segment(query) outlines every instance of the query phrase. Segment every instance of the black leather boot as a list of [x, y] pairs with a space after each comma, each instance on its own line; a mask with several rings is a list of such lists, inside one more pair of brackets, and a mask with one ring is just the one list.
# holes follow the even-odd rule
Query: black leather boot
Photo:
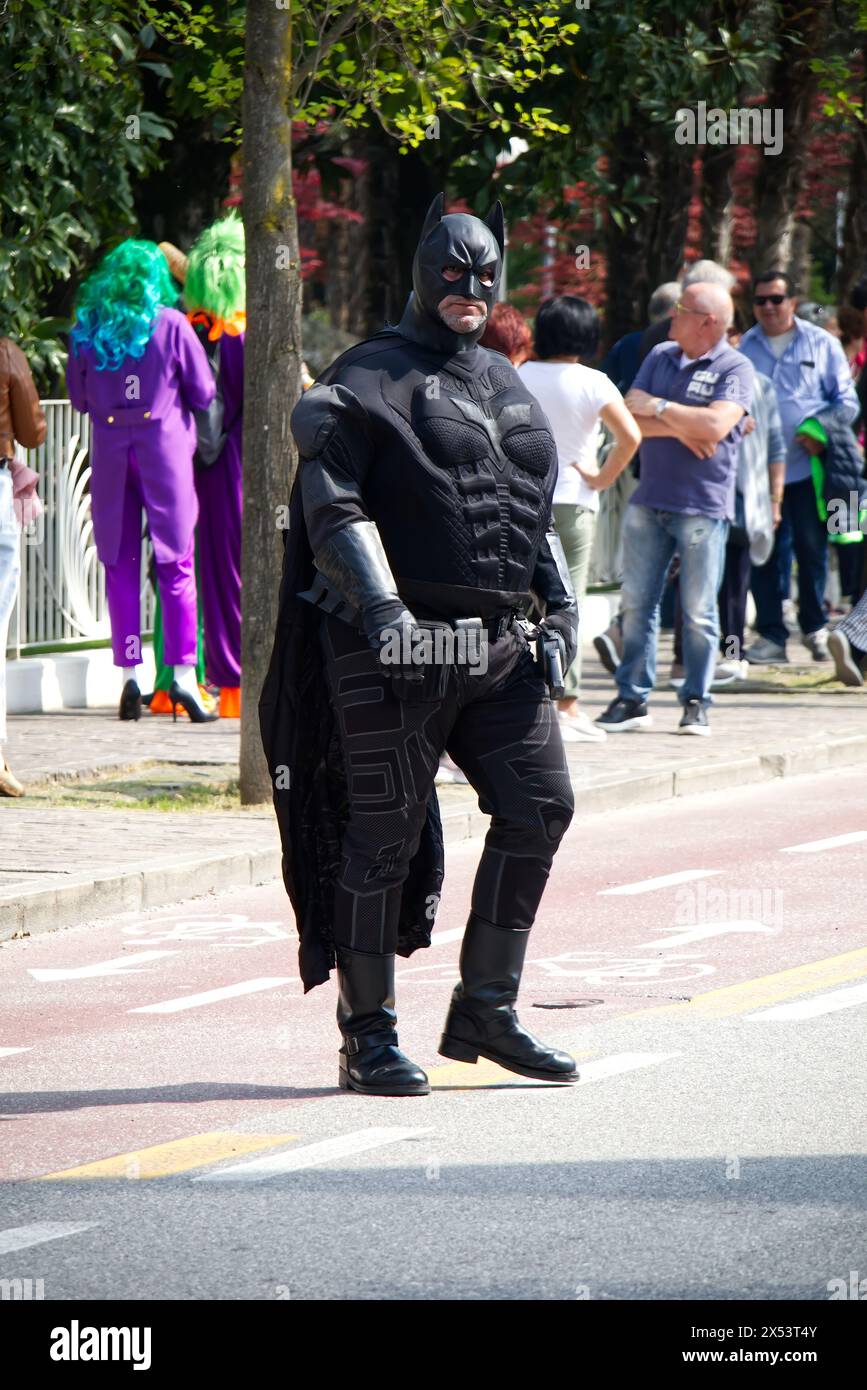
[[456, 986], [438, 1050], [442, 1056], [474, 1064], [480, 1055], [513, 1072], [535, 1079], [571, 1082], [578, 1080], [579, 1075], [573, 1058], [565, 1052], [549, 1048], [520, 1024], [514, 1011], [530, 930], [498, 927], [471, 912], [464, 935], [460, 960], [461, 982]]
[[364, 953], [338, 946], [336, 953], [339, 990], [337, 1020], [344, 1042], [339, 1051], [339, 1087], [367, 1094], [401, 1096], [430, 1094], [430, 1086], [426, 1074], [399, 1051], [394, 1004], [394, 982], [395, 956]]

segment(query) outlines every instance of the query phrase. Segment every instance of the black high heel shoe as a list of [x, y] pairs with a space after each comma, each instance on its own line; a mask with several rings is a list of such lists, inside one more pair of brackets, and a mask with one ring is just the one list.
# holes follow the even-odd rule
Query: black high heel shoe
[[121, 695], [118, 714], [119, 720], [140, 720], [142, 712], [142, 698], [140, 688], [135, 680], [130, 679], [124, 684]]
[[218, 711], [207, 712], [189, 692], [181, 688], [173, 678], [169, 691], [169, 697], [172, 702], [173, 723], [177, 720], [176, 706], [180, 705], [186, 712], [192, 722], [212, 722], [219, 718]]

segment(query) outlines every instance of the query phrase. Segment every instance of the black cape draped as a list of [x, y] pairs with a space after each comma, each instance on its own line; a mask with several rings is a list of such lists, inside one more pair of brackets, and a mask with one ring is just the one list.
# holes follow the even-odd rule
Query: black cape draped
[[[333, 893], [341, 862], [340, 844], [349, 809], [342, 751], [328, 692], [319, 639], [321, 612], [298, 594], [312, 586], [315, 572], [296, 475], [290, 498], [288, 529], [284, 533], [284, 557], [275, 640], [258, 707], [261, 737], [274, 789], [274, 804], [282, 846], [282, 876], [295, 913], [299, 939], [299, 969], [305, 992], [326, 981], [336, 964], [333, 934]], [[398, 932], [398, 954], [405, 957], [429, 944], [443, 879], [444, 859], [442, 827], [435, 787], [429, 798], [423, 831], [403, 889]]]

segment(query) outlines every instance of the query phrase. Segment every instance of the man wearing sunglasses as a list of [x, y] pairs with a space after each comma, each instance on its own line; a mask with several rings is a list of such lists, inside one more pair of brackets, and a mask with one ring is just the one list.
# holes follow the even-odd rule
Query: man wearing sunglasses
[[775, 269], [759, 274], [753, 285], [753, 305], [757, 323], [742, 338], [741, 349], [756, 368], [772, 380], [777, 396], [787, 453], [785, 483], [782, 493], [771, 500], [782, 505], [782, 521], [777, 530], [774, 549], [766, 564], [752, 569], [751, 585], [756, 604], [759, 637], [743, 654], [753, 664], [782, 664], [788, 661], [786, 647], [788, 632], [783, 617], [783, 600], [787, 596], [792, 550], [798, 563], [798, 616], [803, 642], [816, 662], [829, 660], [823, 602], [827, 570], [827, 528], [818, 515], [809, 454], [799, 429], [806, 420], [834, 418], [848, 424], [858, 416], [858, 401], [846, 357], [837, 339], [821, 328], [796, 315], [797, 299], [790, 276]]

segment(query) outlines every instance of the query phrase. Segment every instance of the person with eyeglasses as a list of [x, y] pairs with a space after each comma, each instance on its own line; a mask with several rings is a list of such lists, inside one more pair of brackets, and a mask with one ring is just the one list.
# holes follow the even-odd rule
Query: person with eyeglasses
[[717, 598], [723, 571], [729, 527], [735, 516], [736, 464], [744, 420], [752, 405], [754, 371], [745, 357], [727, 342], [726, 333], [735, 313], [730, 294], [718, 284], [695, 283], [683, 290], [673, 313], [670, 342], [657, 345], [645, 359], [625, 400], [641, 429], [641, 480], [627, 507], [623, 536], [623, 655], [615, 676], [619, 695], [595, 721], [608, 732], [625, 732], [652, 723], [646, 700], [655, 684], [660, 600], [671, 557], [679, 552], [681, 602], [683, 614], [684, 682], [677, 695], [684, 709], [677, 733], [708, 736], [707, 712], [719, 641]]
[[753, 283], [753, 305], [757, 323], [742, 338], [741, 350], [758, 370], [771, 379], [776, 392], [786, 448], [785, 487], [771, 499], [782, 506], [782, 517], [771, 556], [764, 565], [752, 567], [751, 586], [757, 609], [756, 624], [759, 636], [743, 654], [752, 664], [786, 664], [788, 632], [783, 616], [783, 602], [787, 595], [791, 551], [798, 563], [798, 617], [803, 643], [817, 662], [830, 660], [824, 600], [828, 559], [828, 532], [817, 511], [810, 452], [800, 427], [808, 420], [851, 424], [858, 416], [859, 404], [846, 357], [837, 337], [794, 313], [799, 303], [791, 277], [778, 269], [762, 272]]

